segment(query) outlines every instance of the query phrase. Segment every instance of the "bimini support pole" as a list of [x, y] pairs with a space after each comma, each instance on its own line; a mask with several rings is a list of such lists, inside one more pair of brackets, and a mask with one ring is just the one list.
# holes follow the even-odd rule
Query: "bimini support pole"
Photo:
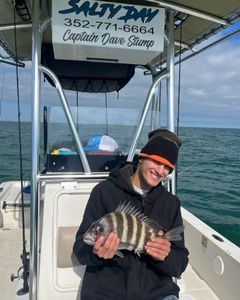
[[[174, 86], [175, 82], [174, 78], [175, 72], [175, 63], [174, 56], [175, 58], [174, 39], [174, 12], [170, 10], [168, 12], [167, 24], [168, 40], [167, 65], [167, 69], [169, 73], [169, 77], [167, 81], [167, 93], [168, 91], [167, 98], [167, 127], [170, 131], [175, 132], [175, 126], [174, 95]], [[173, 194], [176, 194], [176, 174], [174, 170], [170, 184], [170, 189]]]
[[156, 87], [156, 91], [154, 97], [154, 99], [152, 105], [152, 114], [151, 119], [150, 130], [152, 131], [157, 128], [159, 127], [159, 123], [160, 107], [160, 102], [161, 98], [160, 91], [160, 82]]
[[41, 38], [40, 27], [40, 0], [34, 0], [33, 3], [33, 13], [32, 36], [32, 156], [31, 163], [32, 167], [31, 176], [31, 199], [30, 222], [30, 264], [29, 287], [30, 288], [29, 295], [30, 295], [29, 300], [37, 300], [37, 280], [38, 274], [39, 252], [39, 239], [38, 235], [39, 229], [39, 204], [40, 200], [38, 189], [39, 181], [38, 183], [39, 161], [40, 135], [40, 76], [39, 65], [41, 52], [40, 51]]
[[168, 78], [168, 74], [166, 73], [167, 74], [163, 74], [156, 76], [149, 90], [145, 103], [143, 108], [141, 118], [140, 116], [140, 121], [135, 134], [127, 159], [127, 161], [132, 161], [134, 157], [135, 151], [139, 137], [143, 127], [144, 123], [146, 119], [147, 115], [150, 105], [151, 104], [155, 94], [156, 94], [156, 90], [160, 81], [164, 80], [164, 79]]
[[42, 66], [39, 67], [42, 72], [50, 77], [54, 83], [60, 98], [66, 117], [71, 131], [76, 144], [77, 149], [83, 166], [84, 171], [86, 174], [90, 174], [91, 170], [82, 145], [81, 141], [80, 141], [76, 127], [74, 123], [70, 108], [69, 108], [65, 94], [59, 81], [57, 77], [51, 70], [46, 67]]

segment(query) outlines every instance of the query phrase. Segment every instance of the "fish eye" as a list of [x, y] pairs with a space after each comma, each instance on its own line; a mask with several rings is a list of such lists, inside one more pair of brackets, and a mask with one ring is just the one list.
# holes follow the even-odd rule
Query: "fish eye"
[[101, 233], [105, 232], [104, 231], [104, 227], [102, 225], [98, 225], [97, 227], [97, 231]]

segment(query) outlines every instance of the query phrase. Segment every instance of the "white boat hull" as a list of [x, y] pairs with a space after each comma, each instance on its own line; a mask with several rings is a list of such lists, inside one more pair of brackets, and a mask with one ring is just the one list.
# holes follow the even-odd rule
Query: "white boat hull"
[[[98, 180], [82, 180], [67, 183], [55, 182], [44, 182], [44, 201], [41, 201], [44, 216], [42, 221], [40, 267], [38, 289], [39, 299], [67, 300], [80, 298], [81, 281], [84, 274], [85, 266], [80, 266], [72, 256], [72, 247], [77, 229], [80, 223], [90, 192]], [[190, 264], [182, 276], [177, 282], [181, 290], [179, 299], [215, 300], [219, 299], [226, 300], [230, 299], [239, 300], [238, 285], [240, 274], [240, 249], [182, 207], [182, 215], [184, 220], [186, 245], [190, 253]], [[18, 208], [2, 212], [4, 226], [1, 228], [0, 235], [8, 249], [15, 249], [18, 254], [21, 248], [21, 229], [18, 225], [20, 218]], [[1, 208], [3, 201], [9, 201], [9, 196], [19, 194], [14, 199], [14, 203], [19, 203], [21, 194], [15, 192], [19, 189], [19, 182], [9, 182], [1, 185], [5, 190], [1, 195]], [[11, 261], [11, 273], [17, 272], [21, 259], [12, 260], [12, 251], [6, 250], [6, 261]], [[9, 279], [8, 290], [3, 299], [12, 295], [17, 283], [12, 284]], [[18, 237], [7, 239], [8, 233]], [[223, 242], [216, 239], [213, 235], [218, 236]], [[22, 284], [20, 280], [18, 285], [21, 289]], [[25, 214], [27, 223], [29, 215]], [[5, 270], [2, 271], [1, 277], [5, 274]], [[20, 300], [23, 296], [15, 296]], [[15, 244], [18, 239], [18, 245]]]

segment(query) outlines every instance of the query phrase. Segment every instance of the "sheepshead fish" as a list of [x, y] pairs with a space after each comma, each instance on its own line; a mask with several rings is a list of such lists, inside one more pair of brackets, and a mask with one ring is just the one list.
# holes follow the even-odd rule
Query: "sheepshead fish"
[[[106, 241], [108, 235], [112, 232], [117, 233], [120, 240], [119, 250], [126, 250], [133, 251], [140, 256], [141, 253], [145, 252], [145, 244], [150, 240], [157, 236], [159, 231], [162, 230], [161, 226], [154, 220], [151, 219], [146, 216], [128, 202], [129, 203], [121, 203], [114, 212], [109, 213], [105, 215], [101, 218], [92, 224], [88, 230], [85, 233], [83, 237], [84, 242], [89, 245], [94, 245], [96, 241], [100, 236], [104, 236]], [[165, 233], [163, 237], [171, 241], [177, 241], [181, 240], [181, 234], [185, 228], [183, 226], [179, 226]], [[120, 251], [116, 251], [118, 256], [123, 257], [123, 255]]]

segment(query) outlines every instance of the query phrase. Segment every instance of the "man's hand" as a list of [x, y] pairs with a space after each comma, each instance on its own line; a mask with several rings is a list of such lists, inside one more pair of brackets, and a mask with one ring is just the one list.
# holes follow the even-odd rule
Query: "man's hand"
[[109, 235], [105, 242], [104, 243], [105, 238], [102, 236], [99, 237], [96, 242], [93, 248], [93, 252], [101, 258], [107, 259], [111, 259], [116, 253], [119, 247], [120, 241], [117, 234], [112, 232]]
[[168, 255], [171, 249], [171, 244], [168, 240], [163, 237], [163, 233], [161, 230], [158, 234], [158, 236], [154, 238], [146, 244], [145, 248], [147, 253], [155, 259], [155, 260], [164, 261]]

